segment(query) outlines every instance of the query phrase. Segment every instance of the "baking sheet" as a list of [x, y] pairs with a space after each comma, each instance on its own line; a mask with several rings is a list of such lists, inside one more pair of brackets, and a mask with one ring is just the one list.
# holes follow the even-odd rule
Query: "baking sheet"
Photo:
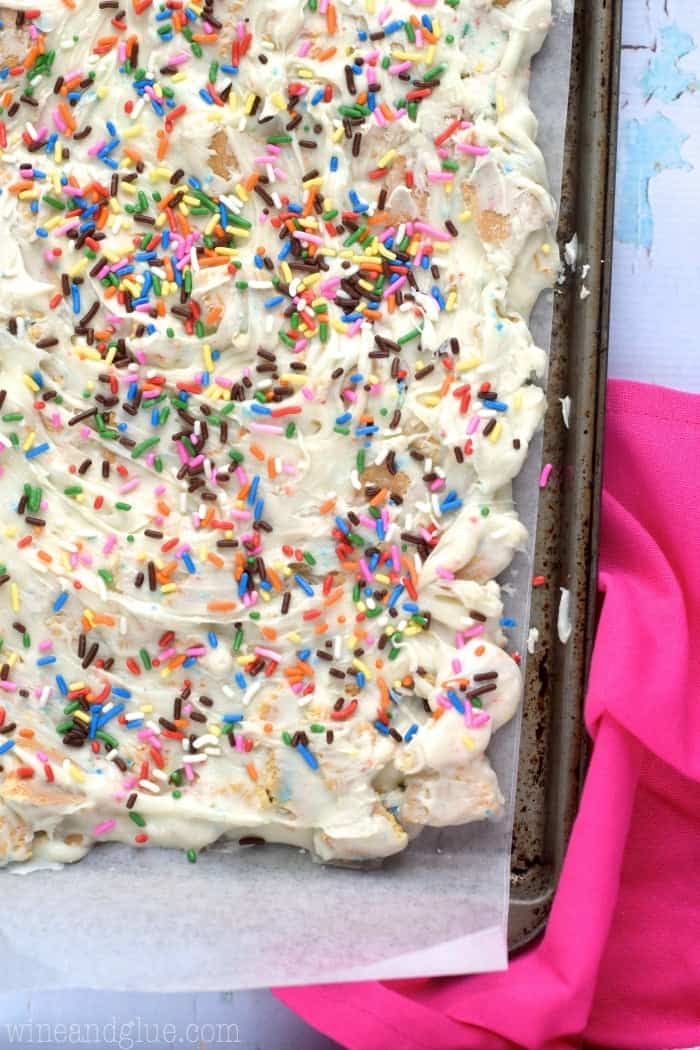
[[[508, 805], [505, 818], [498, 823], [427, 831], [403, 854], [375, 870], [361, 872], [315, 865], [300, 851], [284, 847], [212, 849], [201, 854], [196, 865], [187, 864], [181, 855], [153, 849], [141, 854], [113, 844], [98, 848], [79, 864], [53, 872], [42, 870], [21, 876], [3, 875], [4, 909], [1, 938], [5, 990], [68, 987], [175, 991], [472, 972], [505, 968], [511, 832], [520, 717], [498, 733], [489, 751]], [[540, 137], [555, 195], [560, 188], [573, 17], [569, 0], [555, 0], [555, 23], [533, 73], [532, 104], [540, 119]], [[505, 581], [512, 589], [505, 612], [519, 621], [511, 646], [525, 652], [533, 549], [516, 559]], [[542, 439], [536, 439], [515, 490], [520, 514], [534, 538]], [[532, 329], [540, 345], [548, 346], [552, 297], [550, 292], [537, 304]]]

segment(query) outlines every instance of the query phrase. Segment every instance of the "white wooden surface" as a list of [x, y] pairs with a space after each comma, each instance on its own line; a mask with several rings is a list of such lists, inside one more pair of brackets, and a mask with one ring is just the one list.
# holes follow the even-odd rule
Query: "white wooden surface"
[[[700, 392], [700, 353], [697, 336], [700, 294], [700, 183], [694, 171], [700, 164], [700, 50], [695, 50], [695, 39], [700, 43], [700, 4], [694, 0], [625, 0], [625, 14], [619, 174], [619, 196], [612, 321], [611, 374]], [[49, 993], [0, 998], [0, 1047], [32, 1044], [30, 1029], [12, 1031], [9, 1025], [53, 1025], [54, 1042], [69, 1042], [59, 1025], [81, 1024], [70, 1041], [89, 1046], [160, 1047], [171, 1045], [206, 1047], [233, 1045], [249, 1050], [320, 1050], [334, 1045], [307, 1027], [265, 991], [256, 992], [163, 996], [80, 993], [58, 995]], [[34, 1028], [34, 1044], [47, 1033]], [[95, 1030], [87, 1025], [99, 1025], [100, 1042], [95, 1042]], [[216, 1033], [215, 1025], [229, 1025]]]

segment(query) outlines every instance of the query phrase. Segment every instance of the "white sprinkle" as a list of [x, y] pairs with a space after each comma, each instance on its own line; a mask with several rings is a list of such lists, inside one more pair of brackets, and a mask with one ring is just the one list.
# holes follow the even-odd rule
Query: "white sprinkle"
[[527, 650], [530, 655], [534, 654], [537, 643], [539, 639], [539, 630], [533, 626], [528, 632], [527, 641]]
[[569, 429], [570, 425], [571, 399], [568, 395], [563, 398], [560, 398], [562, 417], [566, 428]]

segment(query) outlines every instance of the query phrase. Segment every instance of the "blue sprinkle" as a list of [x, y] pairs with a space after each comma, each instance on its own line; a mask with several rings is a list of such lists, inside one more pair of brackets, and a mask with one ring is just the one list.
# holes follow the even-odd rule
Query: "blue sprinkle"
[[409, 743], [410, 741], [417, 732], [419, 728], [417, 724], [413, 723], [409, 728], [404, 735], [404, 743]]
[[69, 597], [69, 592], [63, 590], [57, 597], [54, 602], [53, 607], [53, 612], [57, 613], [61, 610], [66, 603]]
[[271, 309], [282, 303], [284, 300], [284, 295], [276, 295], [265, 301], [264, 305], [266, 309]]
[[220, 71], [225, 74], [230, 75], [235, 75], [239, 72], [239, 68], [233, 65], [227, 64], [222, 64], [220, 67]]
[[260, 475], [255, 475], [252, 480], [247, 498], [247, 503], [252, 506], [255, 502], [257, 498], [257, 494], [260, 481]]
[[15, 740], [6, 740], [0, 747], [0, 755], [5, 753], [15, 746]]
[[188, 552], [184, 552], [182, 556], [182, 560], [190, 574], [196, 574], [196, 569], [195, 565], [191, 556]]
[[294, 574], [294, 579], [298, 586], [309, 596], [314, 596], [314, 591], [310, 584], [299, 574]]
[[312, 652], [307, 648], [302, 650], [298, 651], [298, 658], [304, 661], [307, 661]]
[[464, 704], [460, 697], [452, 690], [447, 690], [447, 697], [458, 712], [463, 714], [465, 710]]
[[183, 662], [182, 667], [187, 668], [192, 666], [196, 664], [197, 661], [195, 656], [190, 656]]
[[390, 727], [380, 720], [376, 720], [373, 724], [377, 731], [383, 735], [388, 736], [390, 732]]
[[271, 415], [271, 409], [268, 405], [264, 405], [257, 402], [252, 402], [250, 405], [250, 411], [256, 414], [267, 415]]
[[42, 657], [37, 660], [37, 666], [45, 666], [56, 662], [56, 657], [53, 655], [49, 655]]
[[330, 172], [336, 172], [339, 166], [339, 162], [338, 157], [335, 155], [330, 158]]
[[28, 460], [32, 460], [50, 449], [49, 443], [45, 442], [28, 450], [25, 454], [25, 458]]
[[246, 689], [246, 679], [241, 671], [237, 671], [235, 675], [235, 680], [241, 689]]
[[60, 692], [64, 697], [69, 693], [68, 686], [63, 676], [59, 674], [56, 677], [56, 682], [58, 686]]
[[229, 724], [234, 724], [242, 721], [244, 716], [241, 714], [225, 714], [222, 718], [222, 722]]
[[77, 285], [73, 283], [71, 287], [72, 308], [74, 313], [77, 314], [80, 312], [80, 294], [79, 289]]
[[107, 712], [101, 715], [98, 728], [101, 728], [124, 711], [125, 707], [124, 703], [119, 703]]
[[118, 697], [126, 699], [130, 699], [132, 695], [130, 690], [124, 687], [112, 686], [112, 692]]
[[348, 422], [352, 419], [352, 412], [346, 412], [339, 416], [335, 418], [335, 423], [340, 425], [344, 424]]
[[392, 608], [396, 603], [404, 590], [404, 585], [400, 584], [395, 587], [390, 596], [387, 604], [389, 608]]
[[349, 527], [341, 517], [337, 516], [335, 518], [335, 523], [338, 528], [343, 534], [347, 535], [350, 531]]
[[214, 649], [218, 647], [218, 637], [213, 630], [208, 632], [207, 636], [210, 647]]
[[244, 571], [241, 575], [238, 586], [238, 591], [239, 597], [243, 597], [246, 592], [248, 584], [249, 578], [249, 574]]
[[416, 602], [406, 602], [402, 603], [402, 609], [410, 613], [414, 613], [419, 611], [419, 607]]
[[315, 757], [303, 744], [299, 743], [297, 746], [297, 750], [313, 771], [314, 770], [318, 769], [319, 764], [317, 759]]
[[499, 412], [503, 412], [508, 411], [509, 405], [501, 401], [495, 400], [489, 400], [484, 402], [484, 407], [486, 408], [493, 409]]
[[517, 626], [517, 621], [510, 618], [504, 617], [499, 620], [500, 626], [507, 627], [513, 627]]

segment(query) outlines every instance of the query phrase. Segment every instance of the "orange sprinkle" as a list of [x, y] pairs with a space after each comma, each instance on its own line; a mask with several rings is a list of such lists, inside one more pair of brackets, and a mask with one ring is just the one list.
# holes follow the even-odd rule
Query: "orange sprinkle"
[[31, 739], [35, 734], [34, 730], [26, 727], [19, 730], [19, 736], [27, 739]]
[[337, 14], [335, 5], [331, 3], [328, 7], [326, 16], [327, 30], [329, 34], [334, 35], [337, 31]]
[[329, 513], [336, 507], [336, 502], [335, 498], [331, 498], [324, 501], [319, 507], [319, 514], [325, 514]]
[[261, 449], [259, 445], [255, 444], [251, 444], [249, 449], [251, 454], [260, 461], [264, 461], [266, 457], [265, 456], [265, 452]]
[[207, 555], [207, 560], [216, 567], [220, 569], [224, 567], [224, 560], [220, 556], [213, 552], [209, 552]]
[[246, 765], [246, 770], [251, 780], [256, 781], [258, 780], [258, 774], [253, 763], [249, 761]]

